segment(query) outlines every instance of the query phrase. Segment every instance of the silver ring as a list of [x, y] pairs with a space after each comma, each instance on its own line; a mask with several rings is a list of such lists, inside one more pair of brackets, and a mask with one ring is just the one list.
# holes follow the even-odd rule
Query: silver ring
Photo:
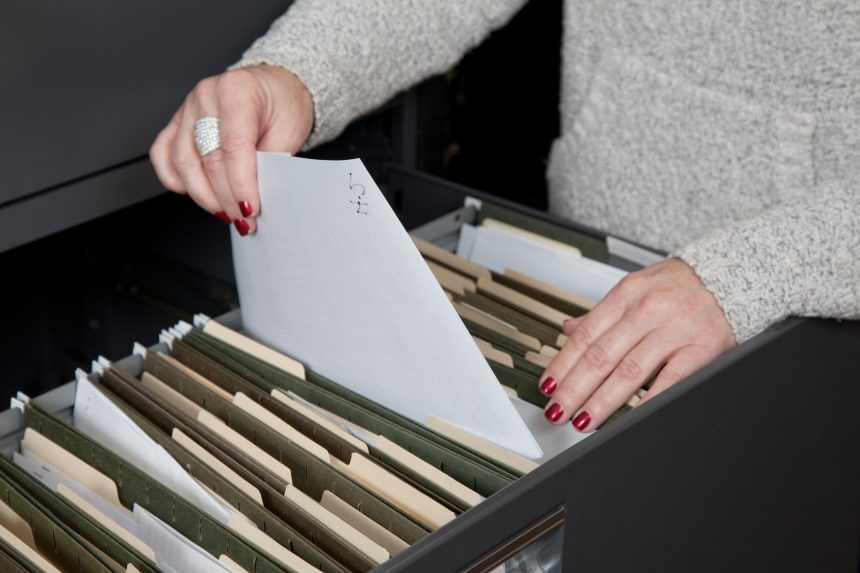
[[203, 157], [221, 147], [220, 133], [219, 129], [220, 121], [219, 117], [207, 116], [196, 120], [193, 127], [196, 146], [201, 157]]

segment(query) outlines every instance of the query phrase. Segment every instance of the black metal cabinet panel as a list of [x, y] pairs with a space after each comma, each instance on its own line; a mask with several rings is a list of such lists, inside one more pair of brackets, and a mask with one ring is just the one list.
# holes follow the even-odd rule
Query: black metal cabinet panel
[[[380, 572], [484, 571], [485, 557], [499, 552], [548, 517], [563, 511], [561, 569], [564, 573], [649, 571], [682, 572], [857, 571], [860, 534], [860, 417], [856, 411], [860, 400], [860, 321], [790, 319], [772, 327], [550, 461], [378, 568]], [[479, 192], [394, 166], [388, 172], [386, 192], [409, 227], [462, 205], [465, 194], [486, 201], [500, 202]], [[549, 221], [554, 217], [505, 202], [506, 206]], [[575, 224], [562, 223], [599, 239], [601, 234]], [[533, 565], [523, 571], [558, 571]]]
[[731, 353], [531, 473], [381, 567], [378, 571], [460, 571], [560, 507], [564, 510], [562, 568], [563, 572], [723, 572], [820, 571], [853, 573], [857, 566], [860, 460], [857, 455], [860, 427], [855, 409], [860, 396], [860, 365], [855, 358], [860, 342], [860, 324], [812, 320], [793, 322], [780, 332], [769, 332]]
[[77, 0], [73, 2], [1, 0], [0, 5], [0, 185], [0, 206], [147, 155], [152, 140], [199, 78], [225, 70], [290, 5], [289, 0], [256, 0], [250, 3], [233, 0], [208, 0], [112, 2], [105, 0]]

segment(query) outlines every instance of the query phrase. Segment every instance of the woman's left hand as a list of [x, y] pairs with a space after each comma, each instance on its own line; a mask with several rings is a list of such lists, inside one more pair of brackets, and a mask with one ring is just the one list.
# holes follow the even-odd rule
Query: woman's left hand
[[609, 294], [586, 315], [564, 324], [569, 340], [548, 366], [540, 381], [541, 392], [551, 396], [545, 410], [546, 419], [559, 425], [570, 420], [579, 431], [595, 430], [614, 412], [631, 398], [650, 377], [656, 376], [643, 400], [647, 400], [690, 374], [736, 344], [732, 330], [716, 300], [689, 266], [678, 258], [672, 258], [627, 275]]

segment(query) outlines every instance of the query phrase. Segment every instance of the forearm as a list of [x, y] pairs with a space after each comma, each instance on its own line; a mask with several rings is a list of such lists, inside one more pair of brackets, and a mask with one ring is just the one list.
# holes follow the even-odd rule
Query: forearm
[[722, 307], [739, 342], [751, 337], [771, 324], [791, 315], [848, 318], [860, 318], [860, 187], [816, 189], [815, 197], [773, 209], [753, 219], [716, 232], [680, 250], [677, 255], [694, 269]]
[[376, 108], [397, 93], [428, 77], [446, 71], [493, 30], [505, 24], [526, 0], [379, 0], [367, 1], [345, 0], [297, 0], [283, 16], [244, 55], [236, 67], [264, 63], [283, 66], [295, 73], [308, 89], [314, 100], [315, 125], [306, 146], [310, 147], [335, 137], [350, 121]]

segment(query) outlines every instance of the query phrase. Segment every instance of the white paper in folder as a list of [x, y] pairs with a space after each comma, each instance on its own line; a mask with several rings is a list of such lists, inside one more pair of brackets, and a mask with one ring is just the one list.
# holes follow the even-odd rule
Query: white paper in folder
[[541, 450], [513, 406], [425, 262], [360, 160], [324, 161], [295, 158], [286, 154], [258, 153], [258, 177], [262, 207], [256, 234], [244, 238], [232, 230], [233, 257], [245, 330], [254, 337], [305, 363], [308, 367], [409, 418], [424, 424], [428, 415], [436, 415], [472, 433], [531, 458], [541, 457]]

